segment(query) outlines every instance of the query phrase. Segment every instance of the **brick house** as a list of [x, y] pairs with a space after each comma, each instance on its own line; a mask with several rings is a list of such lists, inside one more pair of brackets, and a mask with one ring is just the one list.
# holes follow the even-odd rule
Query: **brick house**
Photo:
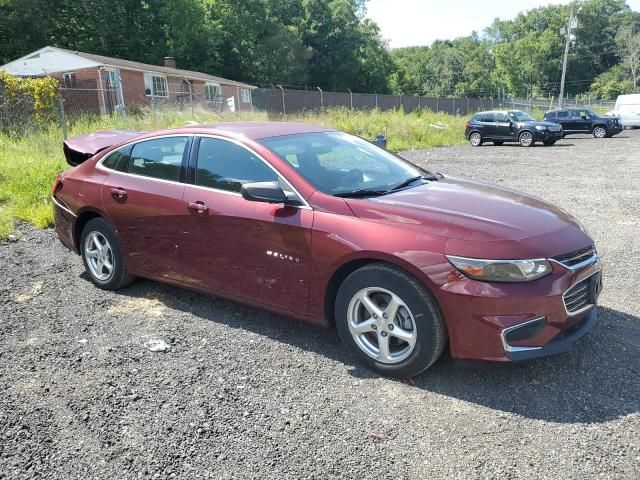
[[203, 73], [178, 69], [174, 58], [166, 57], [162, 66], [153, 65], [48, 46], [0, 67], [9, 73], [20, 76], [39, 76], [48, 75], [59, 79], [66, 110], [70, 112], [81, 112], [110, 113], [119, 107], [129, 108], [156, 105], [170, 105], [182, 108], [194, 104], [218, 110], [233, 108], [237, 111], [253, 110], [252, 95], [255, 86]]

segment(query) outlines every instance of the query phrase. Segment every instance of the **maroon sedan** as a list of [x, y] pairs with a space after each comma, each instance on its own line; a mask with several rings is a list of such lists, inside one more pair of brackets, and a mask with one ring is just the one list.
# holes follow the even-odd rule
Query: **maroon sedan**
[[600, 262], [592, 240], [572, 216], [538, 198], [495, 185], [426, 171], [358, 137], [324, 127], [291, 123], [267, 122], [195, 126], [140, 135], [129, 132], [102, 132], [69, 140], [64, 146], [68, 162], [77, 166], [59, 176], [52, 190], [57, 232], [62, 242], [81, 255], [90, 278], [101, 289], [119, 289], [139, 276], [237, 300], [322, 325], [335, 323], [343, 341], [364, 363], [384, 374], [403, 377], [416, 375], [436, 362], [448, 342], [453, 358], [505, 362], [522, 360], [565, 351], [597, 322], [596, 303], [601, 287]]

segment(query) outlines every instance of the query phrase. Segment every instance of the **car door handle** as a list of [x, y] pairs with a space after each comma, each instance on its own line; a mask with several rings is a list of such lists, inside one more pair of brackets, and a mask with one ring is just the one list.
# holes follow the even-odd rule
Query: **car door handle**
[[209, 211], [209, 207], [205, 205], [202, 201], [198, 201], [194, 202], [191, 202], [188, 204], [189, 210], [197, 214], [204, 214]]
[[111, 195], [114, 199], [119, 200], [126, 200], [127, 196], [127, 192], [124, 190], [120, 188], [113, 188], [111, 191]]

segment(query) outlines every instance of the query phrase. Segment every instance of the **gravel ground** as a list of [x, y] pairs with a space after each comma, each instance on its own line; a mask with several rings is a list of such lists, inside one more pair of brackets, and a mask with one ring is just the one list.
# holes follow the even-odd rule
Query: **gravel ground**
[[[61, 479], [116, 478], [354, 478], [640, 478], [640, 309], [636, 303], [640, 281], [640, 130], [611, 139], [569, 138], [552, 147], [455, 147], [405, 153], [407, 157], [439, 171], [478, 177], [538, 194], [576, 214], [592, 234], [603, 257], [605, 289], [601, 297], [600, 324], [568, 354], [514, 366], [459, 366], [446, 357], [414, 381], [402, 382], [381, 378], [359, 366], [340, 344], [336, 333], [222, 300], [142, 280], [115, 294], [94, 289], [83, 272], [80, 259], [63, 248], [51, 232], [20, 226], [22, 239], [0, 246], [0, 477]], [[172, 345], [168, 353], [151, 353], [144, 344], [157, 338]]]

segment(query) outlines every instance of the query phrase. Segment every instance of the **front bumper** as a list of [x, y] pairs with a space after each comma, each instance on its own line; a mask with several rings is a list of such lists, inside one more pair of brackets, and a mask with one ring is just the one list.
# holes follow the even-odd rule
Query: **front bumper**
[[[579, 338], [590, 330], [597, 321], [597, 299], [601, 289], [601, 268], [598, 257], [594, 256], [592, 261], [574, 269], [555, 261], [551, 261], [553, 270], [551, 274], [536, 281], [524, 283], [509, 283], [479, 282], [466, 277], [453, 268], [447, 274], [448, 281], [435, 294], [447, 322], [452, 356], [460, 360], [474, 360], [498, 362], [513, 362], [568, 351]], [[585, 306], [575, 310], [567, 310], [567, 303], [578, 285], [593, 284], [593, 292]]]
[[622, 132], [624, 130], [623, 129], [622, 125], [618, 124], [620, 125], [611, 126], [607, 127], [606, 130], [608, 136], [616, 135], [617, 134]]
[[536, 141], [555, 141], [560, 140], [563, 136], [562, 130], [556, 131], [545, 130], [541, 131], [535, 129], [534, 134]]

